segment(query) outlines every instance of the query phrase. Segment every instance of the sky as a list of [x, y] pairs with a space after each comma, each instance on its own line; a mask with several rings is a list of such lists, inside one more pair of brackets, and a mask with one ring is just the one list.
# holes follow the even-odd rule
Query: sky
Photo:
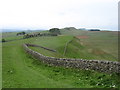
[[118, 1], [120, 0], [0, 0], [0, 29], [41, 29], [60, 28], [70, 27], [83, 28], [94, 28], [101, 29], [118, 30]]

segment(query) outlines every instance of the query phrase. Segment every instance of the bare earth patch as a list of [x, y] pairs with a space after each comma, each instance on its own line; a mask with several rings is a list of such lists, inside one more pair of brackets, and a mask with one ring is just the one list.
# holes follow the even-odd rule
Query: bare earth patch
[[88, 49], [88, 52], [96, 55], [102, 55], [107, 54], [102, 50], [98, 49], [94, 49], [90, 48], [92, 49]]
[[93, 49], [92, 52], [93, 54], [97, 55], [101, 55], [105, 54], [105, 52], [101, 50], [97, 49]]
[[102, 32], [112, 32], [110, 31], [99, 31]]

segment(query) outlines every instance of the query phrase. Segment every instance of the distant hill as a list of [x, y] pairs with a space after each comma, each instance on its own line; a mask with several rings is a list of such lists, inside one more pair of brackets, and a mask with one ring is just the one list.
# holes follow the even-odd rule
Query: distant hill
[[62, 29], [64, 30], [78, 30], [74, 27], [66, 27], [64, 28]]
[[84, 31], [86, 30], [81, 30], [77, 29], [74, 27], [67, 27], [65, 28], [64, 28], [60, 30], [63, 35], [73, 35], [74, 36], [79, 35], [86, 32]]
[[0, 32], [19, 32], [24, 31], [29, 33], [30, 32], [34, 32], [45, 31], [44, 29], [35, 30], [31, 30], [19, 29], [0, 29]]
[[24, 30], [16, 29], [0, 29], [1, 32], [19, 32]]
[[77, 30], [88, 30], [85, 28], [80, 28]]

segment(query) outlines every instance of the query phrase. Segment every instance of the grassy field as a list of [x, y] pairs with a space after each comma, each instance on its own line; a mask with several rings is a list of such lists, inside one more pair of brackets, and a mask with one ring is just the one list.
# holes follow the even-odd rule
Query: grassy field
[[[56, 37], [45, 37], [37, 38], [33, 41], [29, 43], [35, 44], [38, 45], [39, 45], [53, 49], [54, 49], [58, 52], [55, 53], [45, 50], [42, 49], [37, 47], [31, 47], [32, 49], [37, 51], [45, 55], [50, 56], [58, 57], [62, 57], [65, 47], [66, 43], [71, 40], [72, 40], [68, 45], [64, 57], [71, 58], [79, 58], [86, 59], [91, 60], [89, 59], [105, 60], [114, 61], [118, 61], [118, 35], [114, 32], [91, 32], [85, 31], [86, 33], [87, 34], [83, 33], [82, 35], [73, 36], [69, 36], [63, 35]], [[75, 38], [78, 36], [78, 37], [81, 36], [87, 36], [87, 38]]]
[[43, 54], [43, 55], [57, 57], [63, 57], [64, 49], [66, 42], [67, 42], [73, 38], [73, 36], [59, 36], [57, 37], [46, 37], [36, 38], [34, 41], [30, 42], [28, 43], [30, 43], [43, 46], [49, 48], [50, 48], [57, 51], [58, 52], [53, 52], [46, 50], [43, 49], [38, 47], [29, 47], [32, 48], [34, 50], [35, 50]]
[[[1, 35], [3, 39], [5, 39], [7, 41], [11, 41], [21, 39], [23, 38], [23, 35], [16, 36], [18, 35], [16, 34], [20, 32], [2, 32], [2, 35]], [[32, 34], [41, 33], [45, 33], [49, 31], [39, 31], [33, 32], [35, 31], [29, 31], [31, 32], [26, 32], [26, 34]]]
[[9, 41], [21, 39], [24, 37], [22, 36], [16, 36], [17, 32], [5, 32], [3, 33], [2, 34], [2, 38], [6, 40], [4, 41]]
[[[13, 41], [4, 43], [2, 43], [2, 87], [5, 88], [100, 88], [119, 87], [120, 85], [120, 83], [117, 75], [113, 74], [109, 74], [101, 73], [93, 71], [86, 70], [68, 69], [61, 67], [55, 67], [44, 64], [25, 53], [25, 52], [22, 46], [23, 43], [30, 43], [39, 45], [54, 49], [58, 51], [56, 53], [41, 49], [42, 48], [38, 48], [30, 47], [30, 48], [39, 52], [43, 54], [48, 56], [61, 57], [68, 57], [79, 58], [84, 56], [86, 58], [84, 54], [89, 51], [83, 51], [86, 50], [90, 47], [86, 46], [93, 40], [91, 39], [93, 38], [85, 39], [87, 40], [81, 39], [80, 40], [75, 38], [71, 35], [60, 35], [62, 36], [54, 37], [38, 37], [20, 40]], [[65, 56], [63, 56], [64, 49], [66, 44], [69, 40], [71, 40], [73, 41], [69, 43], [67, 47], [67, 50]], [[108, 51], [115, 57], [114, 55], [114, 51], [112, 52]], [[93, 45], [96, 45], [94, 39], [93, 41], [94, 41]], [[110, 60], [114, 60], [113, 57], [109, 57], [112, 59]], [[81, 41], [85, 44], [81, 45]], [[93, 57], [95, 58], [95, 56], [93, 53]], [[89, 41], [88, 43], [89, 39], [91, 40], [90, 42]], [[75, 52], [78, 51], [79, 53]], [[87, 55], [89, 56], [88, 52]], [[96, 47], [97, 48], [101, 46]], [[83, 56], [81, 55], [82, 53], [83, 55]]]

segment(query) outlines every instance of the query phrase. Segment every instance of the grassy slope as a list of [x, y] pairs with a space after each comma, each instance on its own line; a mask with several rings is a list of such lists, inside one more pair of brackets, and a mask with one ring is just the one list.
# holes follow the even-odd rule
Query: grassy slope
[[17, 32], [3, 32], [2, 35], [3, 38], [7, 37], [11, 37], [16, 36]]
[[[68, 52], [67, 56], [73, 57], [73, 56], [77, 58], [93, 59], [100, 59], [105, 60], [118, 61], [118, 33], [116, 32], [93, 32], [89, 31], [73, 30], [70, 31], [66, 30], [61, 30], [62, 32], [62, 34], [72, 35], [73, 32], [73, 36], [88, 36], [88, 38], [84, 39], [81, 38], [79, 41], [80, 43], [77, 45], [74, 44], [76, 43], [74, 39], [73, 43], [69, 44], [68, 47], [69, 48], [68, 50], [67, 48]], [[78, 51], [78, 52], [75, 50], [76, 48]], [[79, 54], [74, 54], [74, 53], [78, 53]], [[81, 44], [81, 48], [80, 46], [79, 44]], [[73, 53], [71, 51], [72, 49]], [[84, 50], [83, 48], [84, 46]], [[71, 52], [71, 56], [70, 54]]]
[[72, 29], [71, 30], [61, 29], [61, 34], [66, 35], [70, 35], [74, 36], [78, 35], [82, 35], [87, 31], [82, 30]]
[[[3, 87], [7, 87], [26, 88], [32, 87], [30, 88], [63, 88], [61, 87], [68, 88], [72, 88], [77, 87], [81, 88], [94, 87], [117, 87], [119, 84], [117, 80], [117, 76], [115, 75], [109, 75], [101, 73], [91, 71], [87, 71], [83, 70], [78, 71], [75, 69], [65, 69], [61, 67], [52, 67], [45, 65], [26, 54], [23, 49], [21, 45], [25, 42], [27, 43], [31, 43], [43, 45], [46, 47], [54, 49], [58, 51], [59, 51], [58, 56], [61, 57], [64, 49], [63, 45], [64, 46], [66, 42], [67, 41], [72, 39], [72, 36], [61, 36], [56, 38], [52, 37], [48, 37], [34, 38], [23, 40], [14, 41], [10, 42], [3, 43], [3, 52], [2, 50], [3, 56], [3, 82], [2, 80]], [[41, 53], [46, 53], [45, 50], [42, 50], [43, 52]], [[37, 50], [40, 51], [42, 51], [40, 50], [38, 50], [38, 47]], [[50, 54], [48, 51], [48, 55]], [[53, 53], [52, 55], [54, 55]]]
[[[17, 42], [13, 42], [5, 43], [3, 45], [3, 87], [16, 87], [20, 88], [21, 87], [37, 87], [35, 88], [40, 87], [57, 87], [59, 85], [62, 87], [66, 87], [70, 86], [66, 84], [59, 83], [59, 81], [57, 82], [53, 81], [55, 80], [50, 79], [43, 74], [45, 73], [40, 74], [41, 72], [36, 69], [42, 70], [43, 73], [45, 71], [41, 68], [36, 68], [34, 71], [34, 62], [33, 64], [34, 59], [29, 58], [25, 53], [22, 48], [21, 43], [18, 43], [21, 41], [15, 41]], [[7, 49], [7, 53], [6, 51]], [[43, 68], [45, 68], [44, 66]]]
[[[22, 39], [24, 37], [22, 36], [24, 35], [16, 36], [18, 32], [3, 32], [1, 36], [3, 37], [1, 38], [3, 38], [7, 41], [15, 40]], [[36, 32], [33, 31], [31, 32], [26, 32], [26, 34], [33, 34], [44, 33], [48, 33], [50, 31], [34, 31]], [[1, 41], [1, 40], [0, 39], [0, 41]]]
[[[73, 58], [76, 58], [89, 59], [87, 60], [91, 59], [104, 60], [117, 61], [117, 58], [111, 54], [106, 52], [102, 50], [100, 49], [102, 48], [98, 48], [93, 46], [89, 46], [81, 44], [81, 41], [75, 38], [74, 38], [71, 43], [68, 44], [67, 49], [65, 56]], [[83, 41], [82, 42], [83, 44]]]
[[15, 35], [19, 32], [5, 32], [3, 33], [2, 34], [2, 38], [3, 38], [7, 41], [20, 39], [24, 37], [22, 36], [17, 36]]
[[[67, 47], [66, 53], [64, 57], [71, 58], [76, 58], [89, 59], [87, 60], [92, 59], [105, 60], [116, 61], [118, 60], [117, 56], [118, 54], [117, 45], [118, 41], [117, 40], [117, 36], [111, 37], [112, 35], [109, 34], [110, 33], [105, 34], [99, 32], [98, 35], [99, 36], [96, 36], [89, 34], [89, 38], [85, 39], [78, 39], [74, 38], [71, 36], [67, 36], [51, 37], [44, 37], [38, 38], [31, 42], [30, 43], [44, 46], [45, 47], [46, 47], [57, 50], [56, 54], [55, 52], [48, 51], [40, 48], [32, 47], [29, 48], [33, 48], [31, 49], [35, 50], [43, 54], [44, 55], [56, 57], [63, 57], [63, 52], [67, 41], [71, 40], [73, 41], [69, 43]], [[109, 35], [107, 36], [106, 36], [107, 34]], [[108, 39], [111, 38], [110, 40]], [[91, 33], [90, 31], [89, 33]]]
[[34, 41], [30, 42], [30, 43], [43, 46], [49, 48], [56, 50], [58, 52], [53, 52], [39, 48], [37, 47], [38, 48], [34, 47], [29, 47], [32, 48], [34, 50], [35, 50], [43, 54], [44, 55], [56, 57], [63, 57], [64, 48], [66, 43], [67, 42], [73, 38], [73, 36], [60, 36], [56, 37], [46, 37], [36, 38]]
[[117, 58], [118, 58], [118, 33], [116, 32], [88, 32], [88, 34], [89, 38], [81, 40], [85, 42], [85, 43], [89, 43], [89, 47], [95, 47], [100, 49], [107, 53], [108, 53]]

